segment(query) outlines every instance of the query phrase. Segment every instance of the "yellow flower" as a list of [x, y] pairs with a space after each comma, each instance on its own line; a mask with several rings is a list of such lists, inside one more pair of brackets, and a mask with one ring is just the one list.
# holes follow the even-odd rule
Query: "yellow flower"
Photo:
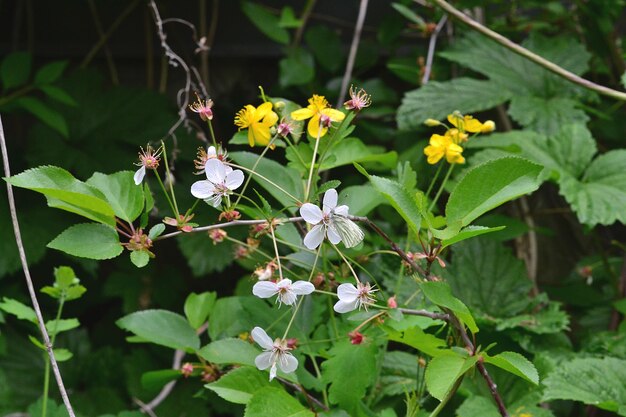
[[468, 141], [468, 137], [467, 133], [462, 132], [455, 128], [451, 128], [453, 129], [450, 129], [445, 132], [445, 136], [449, 137], [453, 143], [458, 144]]
[[444, 135], [433, 134], [430, 139], [429, 144], [424, 150], [424, 153], [427, 157], [427, 162], [434, 165], [445, 156], [448, 163], [454, 163], [461, 164], [465, 162], [465, 158], [462, 156], [463, 148], [453, 142], [450, 136]]
[[469, 115], [464, 116], [457, 111], [452, 114], [448, 115], [447, 120], [454, 126], [460, 129], [461, 131], [473, 133], [482, 132], [483, 128], [483, 124], [481, 122]]
[[331, 122], [336, 122], [341, 121], [345, 118], [345, 114], [338, 110], [332, 109], [330, 108], [328, 103], [324, 96], [314, 95], [308, 100], [309, 104], [306, 108], [299, 109], [291, 113], [291, 117], [293, 120], [300, 121], [310, 118], [312, 119], [308, 122], [307, 131], [312, 138], [322, 137], [326, 134]]
[[271, 135], [270, 128], [275, 125], [278, 120], [277, 114], [272, 110], [272, 102], [266, 102], [255, 108], [253, 105], [247, 105], [241, 110], [237, 114], [233, 123], [240, 128], [238, 130], [248, 128], [248, 139], [250, 146], [265, 146], [269, 143]]

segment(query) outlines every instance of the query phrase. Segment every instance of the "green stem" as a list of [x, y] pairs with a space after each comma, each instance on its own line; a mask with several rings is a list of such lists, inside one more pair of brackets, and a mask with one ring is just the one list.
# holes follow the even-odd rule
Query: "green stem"
[[447, 182], [456, 164], [450, 164], [450, 166], [434, 198], [429, 207], [428, 211], [431, 211], [435, 205], [444, 189]]
[[[176, 218], [178, 219], [179, 217], [179, 212], [175, 195], [173, 187], [173, 183], [170, 179], [169, 183], [171, 195], [171, 197], [175, 211]], [[171, 173], [169, 167], [167, 156], [167, 153], [164, 142], [162, 140], [163, 154], [167, 176], [171, 178]]]
[[[270, 140], [259, 156], [257, 158], [251, 169], [251, 171], [255, 171], [255, 170], [263, 157], [270, 148], [274, 141], [276, 137], [276, 135], [270, 139]], [[245, 192], [248, 186], [252, 176], [248, 176], [240, 193], [240, 195], [235, 202], [234, 205], [233, 209], [236, 209], [237, 206], [241, 198], [241, 197]]]
[[214, 147], [215, 147], [217, 153], [218, 149], [216, 139], [212, 125], [212, 124], [211, 120], [207, 120], [207, 124], [208, 124], [212, 141]]
[[288, 138], [289, 135], [285, 136], [283, 136], [283, 138], [287, 143], [294, 151], [301, 164], [305, 167], [306, 165], [306, 163], [302, 158], [297, 148], [293, 142]]
[[315, 144], [308, 178], [305, 190], [304, 201], [308, 201], [311, 185], [313, 174], [316, 158], [317, 153], [319, 148], [320, 137], [321, 131], [321, 127], [318, 127], [318, 132]]
[[[161, 188], [164, 194], [173, 213], [176, 215], [177, 212], [174, 205], [173, 205], [172, 201], [169, 196], [168, 192], [167, 192], [158, 172], [154, 170], [156, 177]], [[177, 219], [178, 221], [178, 216]]]
[[463, 375], [457, 379], [457, 380], [450, 391], [448, 392], [446, 396], [433, 411], [429, 416], [430, 417], [436, 417], [442, 410], [453, 396], [455, 394], [463, 379]]
[[[284, 333], [282, 338], [285, 339], [294, 321], [297, 314], [302, 303], [304, 298], [301, 296], [295, 308], [292, 316]], [[316, 255], [313, 266], [310, 273], [308, 281], [310, 282], [313, 276], [319, 256], [319, 249], [316, 253]], [[271, 230], [273, 236], [273, 227]], [[274, 244], [276, 245], [275, 239]], [[278, 260], [278, 253], [277, 258]], [[280, 263], [279, 266], [280, 269]], [[282, 280], [282, 274], [281, 277]]]
[[[47, 403], [49, 391], [50, 369], [50, 362], [44, 357], [45, 362], [44, 379], [43, 395], [42, 404], [42, 417], [46, 417], [47, 411]], [[58, 324], [61, 316], [65, 300], [65, 296], [62, 296], [59, 300], [59, 307], [55, 319], [55, 324], [54, 328], [51, 333], [51, 339], [50, 343], [53, 349], [58, 328]]]
[[430, 183], [430, 184], [426, 192], [425, 197], [428, 198], [433, 187], [440, 174], [444, 164], [443, 161], [439, 166], [437, 170], [435, 175]]

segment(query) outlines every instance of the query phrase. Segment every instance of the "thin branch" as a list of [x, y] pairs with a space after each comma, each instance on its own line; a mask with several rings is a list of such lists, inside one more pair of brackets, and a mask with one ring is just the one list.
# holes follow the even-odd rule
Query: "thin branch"
[[511, 41], [498, 33], [491, 30], [472, 19], [448, 3], [444, 0], [432, 0], [441, 8], [475, 30], [485, 35], [494, 40], [508, 49], [532, 61], [546, 69], [572, 82], [590, 90], [595, 91], [603, 95], [617, 99], [622, 101], [626, 101], [626, 93], [606, 87], [585, 79], [565, 69], [519, 45]]
[[[258, 220], [236, 220], [228, 222], [223, 223], [219, 223], [207, 226], [199, 227], [193, 229], [189, 232], [183, 232], [179, 231], [159, 236], [153, 240], [156, 241], [174, 237], [184, 233], [194, 233], [207, 231], [221, 228], [225, 228], [234, 226], [247, 225], [247, 226], [254, 225], [265, 224], [269, 222], [266, 220], [260, 219]], [[292, 218], [283, 219], [281, 218], [275, 220], [279, 223], [282, 222], [289, 222], [291, 223], [303, 221], [303, 217], [290, 217]]]
[[304, 395], [307, 400], [307, 402], [311, 402], [324, 411], [329, 411], [329, 409], [326, 405], [310, 394], [304, 389], [301, 385], [293, 383], [292, 382], [280, 377], [278, 377], [279, 380], [286, 385], [287, 385], [300, 392]]
[[340, 107], [344, 101], [347, 93], [349, 83], [351, 78], [361, 36], [366, 14], [368, 4], [368, 0], [361, 0], [360, 2], [359, 11], [351, 45], [348, 60], [342, 82], [340, 93], [336, 107]]
[[414, 315], [419, 316], [428, 317], [434, 320], [438, 320], [449, 321], [450, 319], [450, 315], [446, 313], [440, 313], [432, 312], [425, 310], [417, 310], [402, 308], [398, 308], [398, 310], [407, 315]]
[[[70, 417], [75, 417], [75, 415], [66, 390], [63, 381], [53, 350], [48, 333], [45, 327], [45, 323], [37, 298], [33, 283], [28, 266], [26, 255], [22, 240], [17, 214], [12, 186], [7, 180], [7, 190], [10, 213], [21, 263], [29, 293], [36, 315], [39, 328], [46, 348], [59, 390], [66, 408]], [[4, 132], [1, 117], [0, 118], [0, 144], [4, 169], [5, 178], [10, 178], [11, 176], [8, 154]]]
[[447, 16], [443, 15], [436, 26], [432, 33], [431, 33], [424, 72], [423, 77], [421, 81], [422, 85], [427, 84], [430, 78], [434, 56], [434, 52], [436, 47], [437, 39], [440, 32], [444, 26], [447, 21]]
[[110, 49], [106, 42], [105, 35], [102, 26], [94, 0], [88, 0], [88, 4], [91, 12], [95, 27], [104, 49], [105, 55], [111, 78], [112, 83], [115, 85], [119, 85], [119, 80], [117, 71], [111, 50]]

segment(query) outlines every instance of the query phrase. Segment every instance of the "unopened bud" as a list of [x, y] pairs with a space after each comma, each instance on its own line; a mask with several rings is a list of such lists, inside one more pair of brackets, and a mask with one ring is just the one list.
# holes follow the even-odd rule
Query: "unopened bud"
[[425, 120], [424, 123], [426, 126], [433, 127], [441, 125], [441, 124], [442, 123], [437, 120], [430, 118], [429, 118]]
[[396, 299], [396, 297], [395, 295], [389, 298], [388, 298], [387, 302], [387, 306], [390, 308], [394, 309], [398, 307]]
[[495, 122], [491, 120], [488, 120], [483, 123], [483, 126], [481, 130], [481, 133], [488, 133], [493, 132], [496, 128]]

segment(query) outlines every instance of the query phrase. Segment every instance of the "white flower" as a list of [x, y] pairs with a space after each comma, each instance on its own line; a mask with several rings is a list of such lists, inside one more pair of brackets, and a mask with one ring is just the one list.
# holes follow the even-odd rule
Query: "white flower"
[[244, 182], [244, 173], [240, 170], [234, 170], [230, 167], [225, 165], [218, 159], [213, 158], [206, 161], [205, 172], [208, 180], [196, 181], [191, 187], [191, 192], [194, 197], [206, 200], [214, 207], [218, 207], [221, 203], [223, 197], [230, 194]]
[[359, 244], [364, 238], [364, 233], [353, 221], [348, 218], [348, 205], [337, 206], [338, 195], [336, 189], [329, 189], [324, 195], [322, 209], [310, 203], [304, 203], [300, 209], [300, 213], [306, 222], [314, 225], [304, 238], [304, 245], [311, 250], [315, 249], [323, 242], [325, 235], [333, 245], [343, 241], [347, 248], [353, 247]]
[[287, 341], [280, 339], [272, 340], [263, 329], [259, 327], [255, 327], [251, 333], [252, 337], [256, 343], [260, 345], [265, 351], [255, 358], [255, 364], [259, 370], [264, 370], [270, 368], [270, 376], [269, 381], [273, 380], [276, 375], [278, 366], [282, 372], [287, 373], [294, 372], [298, 366], [298, 360], [289, 352], [291, 349], [287, 347]]
[[354, 285], [347, 283], [341, 284], [337, 289], [337, 293], [339, 300], [333, 307], [336, 312], [340, 313], [344, 313], [352, 311], [358, 308], [364, 307], [367, 311], [367, 306], [374, 303], [374, 297], [370, 296], [377, 290], [372, 288], [369, 283], [363, 284], [359, 281], [356, 288]]
[[277, 283], [269, 281], [260, 281], [255, 284], [253, 288], [253, 294], [258, 297], [263, 298], [269, 298], [277, 294], [278, 294], [277, 301], [289, 305], [294, 304], [297, 298], [297, 295], [307, 295], [312, 293], [315, 289], [314, 285], [306, 281], [297, 281], [294, 283], [289, 279], [283, 279]]

